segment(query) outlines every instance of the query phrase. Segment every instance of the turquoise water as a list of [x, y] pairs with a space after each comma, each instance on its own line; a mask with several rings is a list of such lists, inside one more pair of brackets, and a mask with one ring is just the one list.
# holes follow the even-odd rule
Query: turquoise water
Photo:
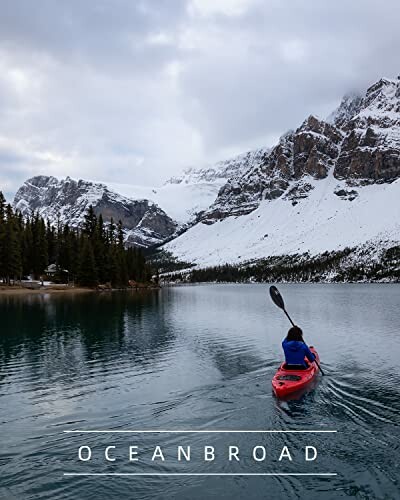
[[[279, 285], [292, 318], [304, 329], [305, 340], [317, 347], [326, 374], [311, 391], [294, 401], [278, 401], [271, 392], [270, 381], [282, 357], [280, 343], [289, 325], [284, 315], [270, 302], [266, 285], [205, 285], [174, 287], [143, 293], [115, 293], [111, 294], [0, 296], [0, 498], [36, 499], [169, 498], [185, 499], [288, 498], [397, 498], [399, 493], [399, 418], [400, 412], [399, 323], [400, 286], [394, 285], [300, 285]], [[337, 433], [122, 433], [121, 430], [226, 430], [333, 430]], [[69, 473], [129, 474], [134, 473], [168, 474], [173, 473], [274, 473], [296, 475], [251, 476], [165, 476], [64, 476]], [[177, 461], [177, 446], [191, 446], [191, 462]], [[304, 446], [315, 446], [319, 455], [313, 463], [304, 460]], [[78, 461], [78, 447], [91, 446], [92, 459], [86, 462]], [[251, 450], [262, 445], [267, 453], [265, 461], [254, 461]], [[228, 460], [228, 446], [238, 446], [241, 462]], [[214, 446], [215, 462], [204, 462], [204, 446]], [[165, 461], [151, 459], [156, 444], [163, 449]], [[283, 446], [287, 446], [293, 460], [277, 461]], [[129, 446], [137, 446], [139, 462], [129, 462]], [[112, 433], [66, 433], [72, 430], [112, 430]], [[109, 451], [116, 460], [108, 463], [103, 456], [106, 446], [116, 446]], [[299, 475], [325, 473], [337, 475], [323, 476]]]

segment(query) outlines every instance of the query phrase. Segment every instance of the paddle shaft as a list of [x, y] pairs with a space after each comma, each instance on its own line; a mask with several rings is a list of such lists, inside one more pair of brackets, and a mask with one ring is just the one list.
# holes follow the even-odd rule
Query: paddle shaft
[[292, 326], [296, 326], [290, 317], [286, 310], [287, 309], [283, 309], [284, 312], [288, 318], [292, 325]]

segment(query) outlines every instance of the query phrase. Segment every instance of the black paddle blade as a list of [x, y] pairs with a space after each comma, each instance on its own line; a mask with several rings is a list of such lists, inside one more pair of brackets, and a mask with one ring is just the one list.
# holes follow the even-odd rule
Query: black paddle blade
[[269, 292], [270, 290], [270, 295], [274, 303], [280, 308], [284, 310], [285, 308], [284, 301], [280, 293], [276, 287], [275, 286], [271, 286]]

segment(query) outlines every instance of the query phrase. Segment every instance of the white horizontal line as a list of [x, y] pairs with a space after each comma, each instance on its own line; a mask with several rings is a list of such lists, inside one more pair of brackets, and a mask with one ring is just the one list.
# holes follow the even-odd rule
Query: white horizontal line
[[64, 430], [63, 433], [337, 433], [337, 430]]
[[275, 472], [277, 473], [65, 473], [62, 475], [71, 477], [74, 476], [337, 476], [337, 473], [281, 473]]

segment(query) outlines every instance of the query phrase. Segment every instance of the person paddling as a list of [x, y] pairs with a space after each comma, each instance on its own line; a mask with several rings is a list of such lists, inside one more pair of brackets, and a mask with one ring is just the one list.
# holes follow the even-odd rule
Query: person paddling
[[307, 363], [305, 359], [306, 358], [311, 362], [315, 361], [315, 356], [304, 342], [303, 337], [303, 333], [300, 327], [296, 326], [292, 326], [289, 330], [287, 336], [282, 342], [282, 346], [284, 351], [286, 364], [285, 365], [285, 369], [307, 369], [309, 365]]

